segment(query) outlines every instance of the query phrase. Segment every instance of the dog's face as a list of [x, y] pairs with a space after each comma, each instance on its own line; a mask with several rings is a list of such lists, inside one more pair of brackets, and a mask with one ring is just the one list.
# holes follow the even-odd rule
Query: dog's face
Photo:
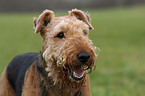
[[[69, 16], [59, 17], [55, 17], [53, 12], [48, 10], [44, 11], [39, 17], [40, 18], [35, 18], [34, 22], [35, 30], [36, 33], [39, 32], [43, 38], [43, 45], [42, 49], [43, 53], [43, 57], [47, 63], [47, 66], [46, 71], [48, 72], [48, 76], [53, 76], [54, 81], [57, 82], [57, 81], [60, 76], [60, 74], [64, 74], [64, 78], [68, 78], [73, 81], [82, 81], [89, 68], [91, 72], [92, 71], [94, 66], [94, 61], [96, 57], [96, 56], [92, 42], [88, 37], [89, 31], [89, 29], [93, 29], [93, 28], [90, 23], [90, 19], [88, 15], [84, 14], [82, 11], [78, 10], [74, 10], [69, 12], [70, 14]], [[60, 70], [62, 71], [57, 71]]]

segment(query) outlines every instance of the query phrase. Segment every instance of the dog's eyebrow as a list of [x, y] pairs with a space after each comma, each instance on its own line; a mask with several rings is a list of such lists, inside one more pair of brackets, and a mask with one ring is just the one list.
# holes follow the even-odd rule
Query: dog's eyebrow
[[63, 20], [57, 24], [54, 28], [54, 30], [57, 30], [55, 31], [63, 29], [67, 24], [67, 22], [66, 22]]

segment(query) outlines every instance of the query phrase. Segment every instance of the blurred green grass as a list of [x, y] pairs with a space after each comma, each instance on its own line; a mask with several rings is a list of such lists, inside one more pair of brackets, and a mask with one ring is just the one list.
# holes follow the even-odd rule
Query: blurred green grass
[[[119, 8], [113, 9], [113, 8], [101, 10], [88, 10], [92, 18], [92, 24], [96, 30], [90, 31], [90, 38], [93, 42], [95, 46], [99, 47], [101, 50], [99, 54], [98, 60], [96, 62], [96, 70], [90, 74], [92, 95], [95, 96], [144, 96], [145, 92], [145, 36], [145, 6], [138, 6], [134, 7]], [[39, 52], [41, 47], [42, 41], [41, 37], [37, 34], [33, 35], [34, 31], [32, 21], [33, 21], [32, 17], [38, 16], [38, 13], [29, 14], [27, 13], [15, 14], [0, 14], [0, 75], [4, 68], [11, 60], [15, 56], [22, 53], [31, 52]], [[61, 14], [56, 14], [59, 15]]]

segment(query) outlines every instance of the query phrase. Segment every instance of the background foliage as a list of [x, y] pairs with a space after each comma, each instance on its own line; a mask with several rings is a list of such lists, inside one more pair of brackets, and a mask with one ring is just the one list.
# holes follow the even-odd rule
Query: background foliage
[[47, 8], [53, 10], [63, 10], [68, 9], [66, 10], [70, 9], [69, 10], [73, 8], [85, 9], [92, 8], [100, 8], [117, 7], [121, 7], [135, 5], [145, 4], [145, 0], [0, 0], [0, 12], [29, 12], [27, 11], [32, 12], [41, 11]]

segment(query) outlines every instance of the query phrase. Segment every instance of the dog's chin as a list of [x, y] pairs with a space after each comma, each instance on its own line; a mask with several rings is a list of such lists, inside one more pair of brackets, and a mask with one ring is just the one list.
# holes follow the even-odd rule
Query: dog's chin
[[72, 80], [79, 81], [83, 80], [85, 72], [85, 69], [84, 71], [83, 66], [79, 66], [75, 68], [70, 70], [70, 72], [69, 76]]

